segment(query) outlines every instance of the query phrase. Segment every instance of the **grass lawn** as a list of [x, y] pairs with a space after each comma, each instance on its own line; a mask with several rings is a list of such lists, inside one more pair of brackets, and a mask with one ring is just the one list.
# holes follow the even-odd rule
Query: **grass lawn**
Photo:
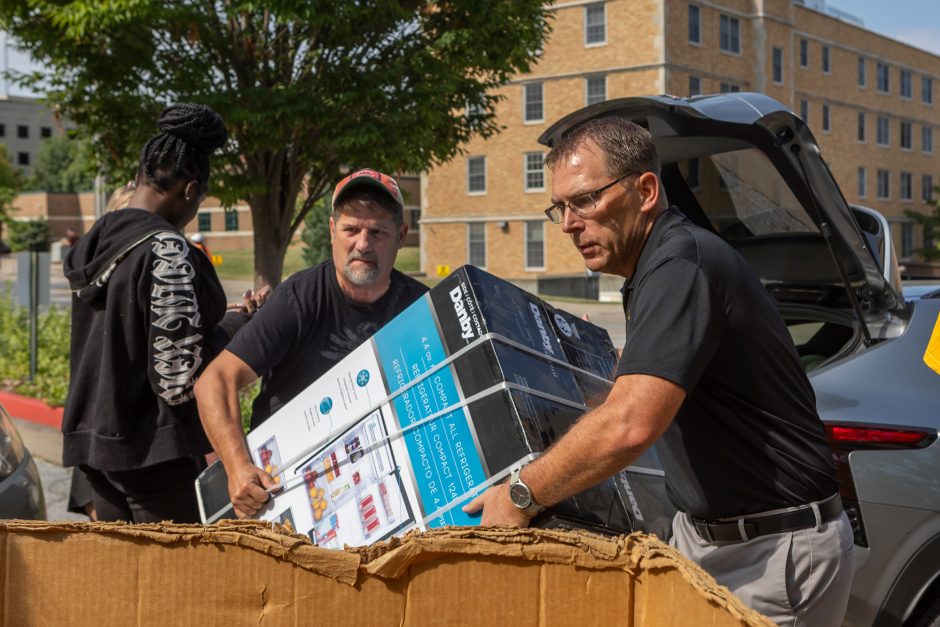
[[[221, 280], [239, 280], [252, 281], [254, 276], [254, 249], [245, 249], [243, 250], [232, 250], [213, 252], [222, 257], [222, 264], [215, 268]], [[403, 247], [399, 252], [395, 267], [403, 272], [415, 272], [419, 270], [419, 247]], [[283, 279], [306, 267], [302, 258], [303, 244], [299, 243], [288, 248], [285, 259]]]

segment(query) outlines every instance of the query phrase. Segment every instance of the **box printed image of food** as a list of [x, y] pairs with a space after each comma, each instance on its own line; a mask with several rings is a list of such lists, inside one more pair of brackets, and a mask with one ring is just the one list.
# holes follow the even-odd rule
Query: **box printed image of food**
[[259, 467], [263, 468], [268, 474], [272, 476], [275, 483], [281, 483], [281, 476], [278, 474], [281, 469], [281, 460], [276, 439], [273, 435], [254, 451], [255, 460]]

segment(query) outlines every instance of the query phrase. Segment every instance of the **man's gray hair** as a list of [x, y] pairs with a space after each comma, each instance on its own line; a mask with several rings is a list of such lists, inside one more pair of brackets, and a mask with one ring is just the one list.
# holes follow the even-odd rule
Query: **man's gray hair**
[[550, 170], [572, 155], [588, 141], [597, 145], [604, 153], [607, 172], [613, 179], [633, 171], [650, 172], [660, 176], [660, 164], [656, 148], [648, 131], [635, 123], [620, 117], [605, 117], [593, 119], [571, 130], [559, 140], [545, 158], [545, 164]]

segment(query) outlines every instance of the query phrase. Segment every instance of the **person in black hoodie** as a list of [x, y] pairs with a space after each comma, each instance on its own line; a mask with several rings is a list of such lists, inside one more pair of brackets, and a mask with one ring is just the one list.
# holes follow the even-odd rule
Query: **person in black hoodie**
[[142, 147], [135, 190], [126, 209], [104, 215], [68, 254], [63, 266], [72, 290], [71, 382], [63, 419], [63, 465], [80, 467], [88, 475], [99, 520], [199, 522], [193, 482], [210, 447], [199, 421], [192, 388], [199, 373], [245, 319], [241, 314], [226, 315], [226, 297], [209, 258], [190, 247], [180, 231], [193, 218], [208, 189], [209, 155], [226, 142], [227, 133], [219, 115], [204, 105], [178, 104], [165, 108], [158, 121], [160, 132]]

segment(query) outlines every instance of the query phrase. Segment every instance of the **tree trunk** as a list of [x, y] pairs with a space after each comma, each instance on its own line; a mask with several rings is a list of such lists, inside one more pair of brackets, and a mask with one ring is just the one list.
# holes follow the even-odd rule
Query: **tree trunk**
[[278, 224], [276, 219], [277, 211], [264, 205], [264, 200], [271, 200], [265, 197], [249, 200], [252, 216], [254, 233], [253, 237], [254, 247], [254, 281], [256, 289], [266, 284], [274, 288], [282, 281], [284, 259], [291, 235], [283, 233], [289, 229], [289, 217], [284, 221], [288, 224]]

